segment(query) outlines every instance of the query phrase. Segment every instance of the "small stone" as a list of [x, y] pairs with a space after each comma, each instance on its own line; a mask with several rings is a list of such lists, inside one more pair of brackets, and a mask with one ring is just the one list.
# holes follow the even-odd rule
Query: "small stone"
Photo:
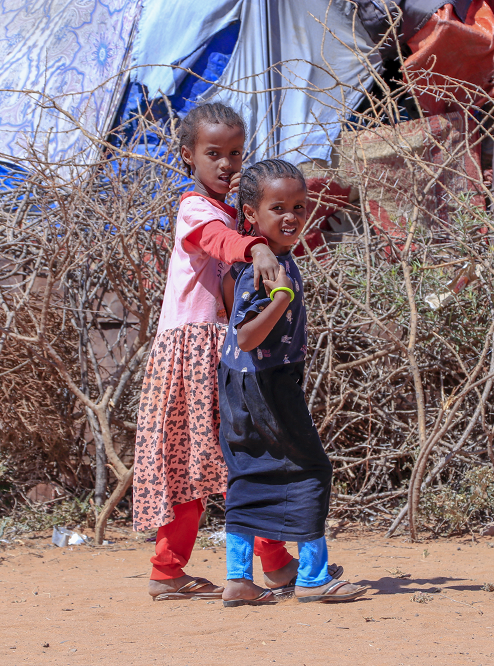
[[42, 645], [43, 648], [51, 647], [50, 646], [48, 642], [44, 642]]

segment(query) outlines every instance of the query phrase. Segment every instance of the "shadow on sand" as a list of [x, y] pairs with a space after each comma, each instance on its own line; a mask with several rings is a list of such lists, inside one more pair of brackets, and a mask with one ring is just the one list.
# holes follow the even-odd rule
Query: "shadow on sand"
[[[407, 594], [417, 592], [431, 592], [436, 591], [439, 586], [442, 590], [469, 591], [480, 591], [482, 587], [480, 584], [453, 584], [469, 579], [440, 577], [426, 579], [400, 578], [389, 577], [385, 576], [377, 580], [370, 580], [364, 579], [354, 582], [366, 586], [373, 590], [377, 590], [377, 594]], [[422, 586], [430, 586], [429, 588]]]

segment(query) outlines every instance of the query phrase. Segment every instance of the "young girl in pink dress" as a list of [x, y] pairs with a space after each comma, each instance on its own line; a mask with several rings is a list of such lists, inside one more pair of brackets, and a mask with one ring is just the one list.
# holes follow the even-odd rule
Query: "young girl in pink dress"
[[[280, 265], [263, 238], [239, 235], [235, 230], [236, 210], [225, 203], [226, 194], [238, 190], [245, 133], [243, 120], [230, 108], [216, 102], [195, 108], [183, 119], [181, 127], [181, 155], [195, 181], [194, 190], [183, 195], [177, 217], [175, 243], [170, 262], [166, 289], [156, 337], [149, 359], [142, 390], [136, 443], [134, 485], [134, 530], [159, 528], [148, 593], [156, 600], [187, 598], [220, 598], [223, 590], [206, 579], [189, 576], [182, 570], [189, 561], [207, 495], [226, 492], [227, 471], [218, 441], [219, 418], [217, 372], [228, 321], [221, 290], [222, 278], [234, 262], [253, 262], [256, 288], [260, 277], [275, 281]], [[292, 587], [299, 563], [285, 549], [284, 542], [257, 538], [255, 553], [260, 556], [265, 574], [265, 584], [282, 594]], [[334, 566], [337, 575], [341, 575], [342, 568]]]

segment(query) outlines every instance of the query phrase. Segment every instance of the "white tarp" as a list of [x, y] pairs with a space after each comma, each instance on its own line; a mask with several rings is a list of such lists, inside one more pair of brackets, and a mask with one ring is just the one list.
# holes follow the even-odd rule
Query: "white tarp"
[[[226, 0], [146, 0], [139, 28], [139, 37], [134, 53], [134, 63], [138, 65], [154, 64], [192, 66], [202, 47], [216, 33], [240, 15], [241, 25], [239, 38], [229, 63], [220, 79], [204, 98], [220, 100], [242, 112], [247, 122], [251, 143], [252, 161], [266, 156], [284, 155], [292, 162], [299, 163], [316, 158], [328, 160], [331, 152], [330, 142], [339, 135], [340, 123], [363, 98], [363, 89], [372, 86], [372, 74], [365, 58], [376, 68], [380, 68], [380, 57], [356, 14], [354, 5], [347, 0]], [[176, 82], [170, 67], [149, 67], [137, 71], [136, 78], [148, 87], [152, 98], [160, 92], [166, 95], [174, 94]], [[337, 80], [344, 85], [335, 85]]]

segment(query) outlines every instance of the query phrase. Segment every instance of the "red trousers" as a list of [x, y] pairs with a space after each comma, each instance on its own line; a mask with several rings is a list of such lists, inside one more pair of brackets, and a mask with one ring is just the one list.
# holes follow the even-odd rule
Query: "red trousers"
[[[203, 510], [203, 502], [198, 499], [174, 507], [175, 519], [170, 523], [159, 528], [156, 539], [156, 546], [155, 555], [150, 559], [153, 566], [150, 578], [154, 580], [174, 579], [184, 575], [183, 568], [189, 561], [198, 532], [199, 520]], [[285, 542], [256, 537], [254, 548], [255, 555], [260, 556], [262, 565], [263, 571], [268, 572], [281, 568], [290, 562], [293, 558], [285, 548]]]

